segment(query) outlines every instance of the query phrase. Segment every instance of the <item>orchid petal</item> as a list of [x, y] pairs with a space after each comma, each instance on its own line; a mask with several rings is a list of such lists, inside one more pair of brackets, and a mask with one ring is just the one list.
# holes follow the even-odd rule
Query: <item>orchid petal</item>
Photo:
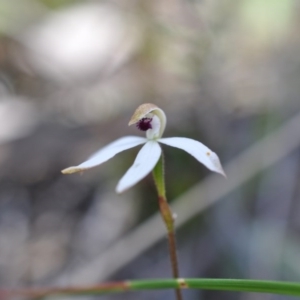
[[148, 175], [157, 163], [161, 155], [161, 148], [156, 141], [148, 141], [142, 148], [139, 152], [133, 164], [121, 179], [118, 184], [116, 190], [117, 193], [120, 193], [131, 187]]
[[167, 145], [174, 147], [179, 148], [185, 151], [194, 157], [212, 171], [222, 174], [226, 177], [223, 169], [217, 154], [213, 152], [203, 144], [198, 141], [192, 139], [186, 138], [176, 137], [171, 138], [164, 138], [157, 140], [160, 142]]
[[123, 137], [109, 144], [95, 153], [89, 158], [84, 162], [77, 166], [73, 166], [63, 170], [62, 171], [63, 174], [69, 174], [82, 171], [88, 169], [92, 168], [101, 164], [113, 157], [117, 154], [123, 151], [134, 147], [144, 143], [148, 140], [145, 138], [134, 136], [126, 136], [128, 137]]

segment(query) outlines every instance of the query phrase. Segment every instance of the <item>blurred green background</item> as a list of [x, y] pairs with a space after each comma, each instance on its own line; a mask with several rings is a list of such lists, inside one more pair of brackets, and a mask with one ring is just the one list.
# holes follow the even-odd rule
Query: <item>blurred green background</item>
[[[164, 147], [168, 196], [177, 217], [181, 277], [243, 278], [298, 281], [300, 277], [300, 222], [299, 189], [300, 167], [300, 2], [295, 0], [135, 0], [80, 1], [64, 0], [0, 0], [0, 286], [6, 287], [90, 284], [106, 280], [136, 279], [171, 276], [164, 226], [157, 213], [156, 193], [151, 175], [123, 195], [114, 194], [115, 185], [135, 159], [138, 148], [124, 152], [102, 166], [80, 175], [63, 176], [59, 170], [80, 163], [101, 147], [121, 136], [143, 134], [127, 124], [134, 110], [142, 103], [153, 102], [164, 110], [168, 119], [165, 136], [184, 136], [199, 140], [218, 153], [228, 176], [227, 180], [211, 173], [183, 151]], [[200, 299], [289, 299], [285, 297], [244, 293], [185, 291], [185, 300]], [[174, 299], [173, 291], [151, 291], [100, 297], [106, 299]]]

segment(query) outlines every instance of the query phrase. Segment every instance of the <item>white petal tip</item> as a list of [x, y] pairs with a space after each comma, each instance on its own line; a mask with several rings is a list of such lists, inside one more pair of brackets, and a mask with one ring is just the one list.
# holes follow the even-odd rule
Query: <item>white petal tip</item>
[[206, 153], [206, 157], [207, 155], [210, 159], [210, 164], [212, 164], [211, 168], [209, 168], [213, 171], [222, 175], [226, 178], [227, 178], [227, 175], [226, 175], [219, 159], [216, 153], [209, 151], [207, 152]]
[[121, 194], [122, 193], [126, 190], [122, 189], [121, 189], [117, 186], [115, 190], [117, 194]]
[[221, 169], [217, 171], [217, 172], [223, 176], [227, 179], [227, 176], [222, 167]]
[[60, 172], [63, 174], [70, 174], [78, 172], [80, 172], [84, 171], [84, 169], [75, 167], [71, 167], [64, 169]]
[[117, 194], [121, 194], [125, 192], [131, 188], [134, 184], [132, 185], [127, 185], [123, 183], [125, 182], [120, 181], [117, 186], [115, 190], [115, 191]]

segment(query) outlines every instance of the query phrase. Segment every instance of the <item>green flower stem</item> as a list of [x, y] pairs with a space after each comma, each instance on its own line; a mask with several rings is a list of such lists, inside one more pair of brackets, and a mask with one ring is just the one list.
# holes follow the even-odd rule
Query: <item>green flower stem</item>
[[[164, 166], [163, 153], [153, 171], [153, 175], [154, 179], [157, 189], [160, 212], [166, 226], [168, 235], [169, 251], [172, 269], [173, 276], [175, 279], [179, 278], [179, 271], [176, 242], [174, 226], [174, 218], [171, 210], [166, 198], [165, 182], [164, 177]], [[175, 291], [177, 300], [181, 300], [183, 299], [181, 291], [181, 287], [177, 287]]]
[[158, 162], [153, 170], [153, 175], [154, 179], [158, 194], [159, 197], [166, 198], [166, 193], [164, 175], [164, 161], [163, 152]]
[[300, 296], [300, 283], [277, 281], [255, 280], [225, 279], [207, 279], [190, 278], [184, 279], [162, 279], [140, 280], [104, 283], [98, 285], [87, 287], [46, 288], [18, 289], [5, 290], [0, 288], [0, 298], [6, 300], [18, 296], [23, 296], [31, 299], [46, 296], [69, 295], [99, 295], [111, 293], [140, 290], [157, 290], [186, 288], [187, 289], [216, 290], [242, 292], [268, 293], [273, 294], [278, 294], [296, 296]]

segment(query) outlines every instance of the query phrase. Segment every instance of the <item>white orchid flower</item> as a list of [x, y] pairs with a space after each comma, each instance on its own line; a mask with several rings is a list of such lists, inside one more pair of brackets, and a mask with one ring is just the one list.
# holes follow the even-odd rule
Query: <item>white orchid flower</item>
[[146, 137], [130, 136], [123, 137], [111, 143], [98, 151], [85, 161], [77, 166], [73, 166], [62, 170], [62, 174], [70, 174], [83, 171], [97, 166], [105, 162], [119, 153], [125, 150], [144, 144], [137, 156], [133, 164], [121, 179], [116, 188], [116, 192], [120, 193], [128, 189], [137, 183], [149, 174], [153, 170], [161, 155], [162, 151], [159, 143], [182, 149], [194, 157], [212, 171], [219, 173], [225, 176], [224, 172], [218, 157], [214, 152], [198, 141], [191, 139], [182, 137], [162, 138], [163, 133], [166, 125], [166, 116], [162, 109], [151, 103], [147, 103], [138, 107], [130, 120], [129, 125], [136, 124], [137, 128], [146, 132]]

